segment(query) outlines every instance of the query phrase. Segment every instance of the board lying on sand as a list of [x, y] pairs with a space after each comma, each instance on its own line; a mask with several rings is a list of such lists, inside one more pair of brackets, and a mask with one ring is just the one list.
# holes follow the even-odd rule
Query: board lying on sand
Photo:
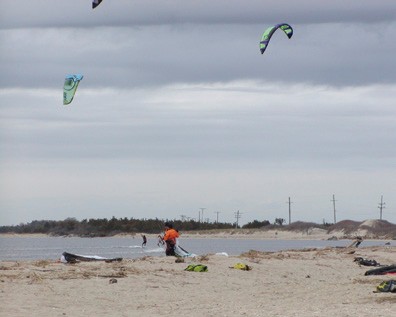
[[66, 252], [62, 252], [61, 262], [68, 263], [74, 263], [84, 261], [84, 262], [97, 261], [111, 262], [122, 261], [122, 258], [106, 258], [98, 256], [90, 256], [73, 254]]
[[370, 270], [365, 272], [365, 275], [378, 275], [395, 274], [396, 272], [396, 265], [391, 265], [387, 266], [383, 266], [379, 268]]

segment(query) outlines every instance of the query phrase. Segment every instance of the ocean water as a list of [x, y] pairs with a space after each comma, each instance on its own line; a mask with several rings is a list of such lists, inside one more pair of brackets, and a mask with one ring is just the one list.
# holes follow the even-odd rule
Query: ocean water
[[[89, 238], [67, 237], [0, 237], [0, 261], [39, 260], [55, 260], [59, 259], [64, 251], [71, 253], [83, 255], [94, 255], [111, 258], [116, 257], [121, 257], [127, 259], [132, 259], [147, 256], [165, 256], [163, 247], [157, 245], [157, 239], [148, 239], [146, 247], [141, 246], [142, 240], [140, 237], [134, 238], [117, 238], [113, 237], [109, 238]], [[276, 251], [294, 249], [336, 247], [343, 247], [350, 244], [352, 240], [340, 240], [336, 241], [320, 240], [275, 240], [218, 238], [218, 239], [207, 238], [203, 239], [195, 238], [181, 238], [179, 241], [180, 246], [192, 253], [199, 255], [218, 253], [226, 253], [229, 255], [238, 255], [250, 250], [263, 251]], [[384, 246], [387, 241], [393, 246], [396, 246], [396, 241], [392, 241], [364, 240], [361, 246]]]

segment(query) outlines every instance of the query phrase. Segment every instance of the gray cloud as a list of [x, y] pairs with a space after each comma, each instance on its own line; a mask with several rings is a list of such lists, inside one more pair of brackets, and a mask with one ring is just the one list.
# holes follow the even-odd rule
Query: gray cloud
[[[377, 217], [376, 209], [378, 198], [383, 193], [389, 210], [388, 219], [396, 221], [391, 211], [396, 204], [394, 192], [396, 152], [394, 146], [396, 84], [394, 54], [396, 50], [393, 33], [396, 26], [395, 5], [390, 1], [198, 1], [105, 1], [94, 11], [88, 1], [35, 1], [3, 0], [0, 4], [0, 199], [1, 225], [37, 219], [60, 219], [68, 217], [178, 217], [181, 211], [190, 216], [200, 207], [228, 212], [228, 221], [233, 221], [233, 212], [239, 209], [245, 212], [243, 222], [280, 217], [286, 210], [285, 198], [292, 195], [299, 220], [322, 222], [331, 206], [329, 199], [333, 193], [340, 197], [340, 217], [356, 219]], [[275, 34], [265, 55], [259, 53], [260, 36], [267, 26], [284, 21], [293, 25], [295, 32], [290, 40], [281, 33]], [[66, 107], [61, 104], [64, 75], [74, 72], [84, 75], [73, 103]]]
[[11, 87], [53, 87], [62, 85], [62, 76], [73, 71], [85, 74], [84, 84], [88, 87], [109, 87], [122, 88], [142, 86], [165, 85], [171, 83], [232, 81], [241, 79], [270, 80], [288, 82], [304, 82], [313, 84], [342, 85], [362, 85], [374, 83], [389, 83], [395, 81], [394, 73], [389, 64], [392, 60], [396, 45], [392, 38], [394, 23], [390, 25], [378, 25], [374, 28], [363, 25], [315, 25], [295, 26], [295, 35], [290, 40], [280, 33], [274, 36], [264, 56], [259, 53], [258, 44], [263, 30], [260, 25], [239, 26], [235, 25], [197, 26], [188, 25], [179, 30], [168, 26], [146, 27], [138, 29], [122, 28], [104, 28], [94, 29], [87, 32], [80, 29], [42, 29], [1, 31], [0, 36], [3, 46], [1, 72], [7, 74], [0, 79], [0, 85]]
[[[156, 160], [190, 160], [210, 158], [216, 164], [221, 161], [237, 161], [248, 159], [257, 164], [279, 160], [287, 162], [320, 161], [330, 165], [339, 160], [353, 160], [357, 158], [371, 166], [376, 164], [374, 160], [384, 160], [383, 166], [389, 165], [396, 153], [392, 145], [395, 133], [393, 101], [396, 92], [394, 86], [388, 86], [388, 95], [383, 95], [374, 87], [367, 87], [350, 90], [344, 90], [298, 86], [289, 86], [286, 92], [280, 87], [263, 83], [241, 83], [228, 85], [188, 86], [172, 86], [156, 89], [129, 91], [105, 91], [99, 96], [92, 90], [85, 92], [81, 88], [70, 107], [62, 107], [60, 101], [62, 95], [56, 96], [56, 91], [38, 92], [29, 94], [30, 105], [35, 110], [26, 112], [25, 97], [15, 92], [16, 98], [9, 93], [8, 99], [1, 98], [8, 107], [3, 107], [3, 129], [5, 137], [2, 143], [6, 153], [15, 157], [51, 158], [129, 158]], [[372, 150], [381, 139], [381, 151]], [[16, 144], [23, 152], [15, 151]]]
[[59, 27], [125, 26], [130, 26], [191, 23], [196, 24], [251, 24], [266, 23], [270, 24], [286, 21], [299, 24], [326, 23], [349, 23], [393, 21], [395, 17], [396, 9], [391, 1], [383, 0], [379, 1], [365, 0], [358, 1], [350, 0], [337, 0], [329, 2], [321, 2], [313, 0], [286, 1], [272, 0], [268, 1], [250, 0], [242, 2], [238, 0], [194, 1], [171, 0], [131, 1], [127, 0], [113, 1], [107, 1], [95, 10], [91, 10], [89, 0], [83, 1], [76, 0], [64, 2], [59, 1], [37, 0], [33, 3], [20, 0], [2, 0], [1, 9], [0, 28], [50, 27], [55, 25]]

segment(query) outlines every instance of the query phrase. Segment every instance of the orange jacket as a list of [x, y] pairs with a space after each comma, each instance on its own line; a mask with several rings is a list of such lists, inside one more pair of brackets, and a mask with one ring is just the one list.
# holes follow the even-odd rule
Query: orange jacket
[[175, 243], [176, 242], [176, 238], [180, 237], [179, 236], [179, 233], [174, 229], [168, 229], [165, 234], [163, 238], [164, 241], [171, 241]]

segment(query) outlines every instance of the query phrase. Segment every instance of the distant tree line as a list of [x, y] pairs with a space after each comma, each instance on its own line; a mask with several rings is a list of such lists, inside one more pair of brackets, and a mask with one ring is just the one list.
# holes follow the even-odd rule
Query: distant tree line
[[[84, 237], [98, 237], [111, 236], [116, 234], [125, 233], [129, 234], [145, 232], [154, 234], [163, 232], [165, 222], [168, 221], [172, 222], [175, 228], [182, 231], [210, 230], [213, 229], [230, 229], [236, 227], [235, 223], [225, 223], [217, 222], [213, 223], [190, 220], [185, 221], [179, 220], [144, 219], [124, 218], [117, 219], [113, 216], [110, 220], [106, 219], [86, 219], [79, 221], [74, 218], [68, 218], [64, 220], [57, 221], [49, 220], [36, 220], [29, 223], [12, 226], [0, 226], [0, 233], [11, 233], [26, 234], [39, 233], [57, 236], [74, 235]], [[270, 225], [269, 220], [261, 221], [255, 220], [242, 226], [242, 228], [259, 228]]]

